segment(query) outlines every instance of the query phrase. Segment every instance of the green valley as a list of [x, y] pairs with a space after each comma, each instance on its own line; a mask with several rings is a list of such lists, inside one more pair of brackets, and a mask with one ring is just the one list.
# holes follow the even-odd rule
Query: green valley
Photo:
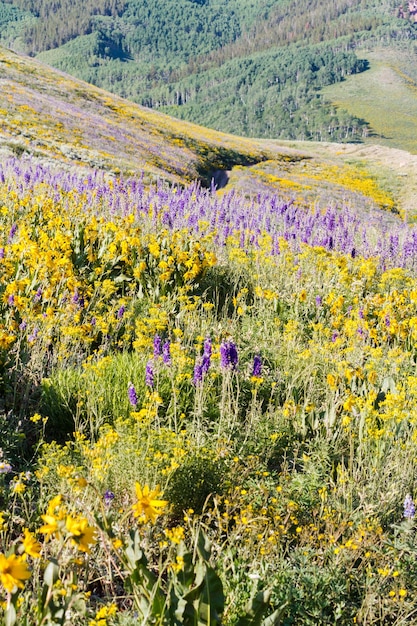
[[329, 4], [314, 0], [306, 7], [302, 0], [234, 0], [224, 3], [214, 0], [142, 0], [102, 0], [98, 2], [56, 1], [52, 12], [48, 0], [1, 0], [0, 5], [0, 43], [19, 51], [38, 56], [43, 61], [73, 75], [148, 107], [219, 130], [247, 136], [305, 140], [363, 142], [374, 130], [372, 120], [336, 98], [336, 106], [325, 90], [335, 85], [342, 92], [349, 75], [360, 76], [365, 83], [368, 64], [366, 51], [377, 47], [387, 53], [402, 48], [412, 55], [416, 34], [413, 17], [408, 14], [408, 5], [397, 0], [338, 0]]

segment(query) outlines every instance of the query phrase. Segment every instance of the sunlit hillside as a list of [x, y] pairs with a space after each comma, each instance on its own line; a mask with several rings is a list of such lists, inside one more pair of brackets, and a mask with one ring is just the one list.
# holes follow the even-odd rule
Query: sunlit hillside
[[406, 210], [410, 216], [414, 210], [416, 166], [415, 157], [387, 150], [351, 145], [301, 144], [247, 139], [215, 132], [144, 108], [51, 69], [34, 60], [0, 49], [1, 77], [0, 109], [1, 115], [0, 137], [2, 150], [17, 154], [26, 154], [48, 159], [53, 158], [65, 163], [97, 168], [113, 174], [144, 175], [147, 182], [159, 179], [180, 183], [198, 180], [209, 186], [215, 173], [220, 170], [220, 182], [249, 194], [271, 190], [283, 197], [301, 204], [312, 199], [322, 207], [328, 203], [347, 202], [362, 209], [369, 206], [398, 211]]
[[417, 293], [416, 156], [401, 150], [372, 145], [255, 140], [223, 134], [152, 111], [44, 66], [38, 61], [0, 49], [0, 623], [9, 626], [201, 626], [413, 626], [417, 615], [416, 523], [417, 482]]

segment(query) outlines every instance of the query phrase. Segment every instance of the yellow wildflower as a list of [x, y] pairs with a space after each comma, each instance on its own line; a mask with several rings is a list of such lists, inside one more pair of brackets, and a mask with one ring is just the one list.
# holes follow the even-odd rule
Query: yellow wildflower
[[158, 499], [161, 494], [159, 486], [158, 486], [152, 491], [147, 484], [142, 488], [138, 482], [136, 482], [135, 487], [137, 502], [131, 506], [135, 517], [139, 518], [139, 521], [144, 522], [149, 520], [153, 523], [155, 522], [157, 517], [161, 514], [162, 509], [166, 507], [168, 503], [167, 501]]
[[40, 558], [40, 553], [42, 548], [41, 544], [37, 541], [35, 537], [29, 530], [25, 528], [24, 531], [24, 538], [22, 544], [25, 553], [34, 558]]
[[68, 515], [66, 519], [66, 527], [68, 531], [72, 536], [72, 544], [77, 545], [80, 550], [89, 553], [90, 551], [90, 544], [94, 544], [96, 542], [95, 533], [95, 528], [88, 525], [88, 520], [82, 516], [73, 517]]
[[40, 516], [45, 523], [45, 524], [39, 528], [39, 532], [45, 535], [45, 540], [47, 541], [53, 536], [59, 534], [59, 527], [58, 523], [59, 519], [55, 515], [45, 514]]
[[10, 593], [17, 587], [22, 589], [24, 586], [24, 581], [30, 578], [31, 574], [25, 561], [19, 556], [12, 554], [8, 557], [1, 553], [0, 554], [0, 580], [5, 589]]

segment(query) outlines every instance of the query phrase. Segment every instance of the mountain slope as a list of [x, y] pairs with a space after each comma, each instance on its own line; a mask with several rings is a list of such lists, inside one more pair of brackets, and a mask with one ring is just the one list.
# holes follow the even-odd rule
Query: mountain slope
[[49, 64], [139, 103], [218, 130], [254, 137], [342, 141], [363, 141], [369, 133], [368, 120], [331, 104], [319, 91], [323, 86], [339, 84], [348, 76], [366, 70], [366, 60], [356, 58], [356, 50], [382, 44], [387, 51], [399, 46], [412, 47], [416, 34], [413, 17], [408, 15], [406, 3], [395, 0], [338, 0], [334, 2], [310, 1], [307, 8], [303, 0], [234, 0], [224, 3], [214, 0], [103, 0], [97, 2], [55, 0], [52, 7], [51, 0], [0, 0], [0, 43], [39, 57]]
[[[56, 71], [30, 58], [0, 48], [0, 147], [3, 154], [26, 154], [36, 158], [55, 160], [67, 167], [75, 165], [102, 169], [112, 175], [143, 176], [146, 184], [161, 179], [178, 185], [198, 180], [204, 185], [210, 185], [213, 175], [217, 184], [235, 188], [247, 195], [271, 191], [283, 198], [301, 205], [313, 202], [317, 206], [347, 204], [359, 210], [378, 207], [386, 209], [413, 212], [415, 204], [415, 183], [417, 168], [417, 157], [380, 147], [377, 154], [360, 145], [286, 142], [255, 140], [220, 133], [149, 110]], [[404, 174], [408, 174], [406, 192], [404, 186]]]

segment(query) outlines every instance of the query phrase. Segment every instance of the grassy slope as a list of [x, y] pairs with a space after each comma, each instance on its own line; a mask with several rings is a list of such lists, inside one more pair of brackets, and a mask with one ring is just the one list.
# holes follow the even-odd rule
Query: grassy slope
[[416, 86], [411, 79], [407, 80], [402, 71], [408, 62], [416, 62], [408, 54], [389, 50], [379, 50], [375, 52], [367, 52], [366, 57], [370, 63], [370, 69], [364, 73], [348, 77], [345, 82], [323, 88], [323, 93], [337, 105], [347, 110], [351, 113], [367, 120], [376, 134], [367, 138], [367, 142], [380, 144], [409, 151], [417, 155], [417, 109]]
[[[255, 163], [272, 154], [260, 143], [207, 130], [189, 123], [177, 121], [165, 115], [151, 111], [54, 70], [34, 60], [0, 49], [1, 86], [0, 99], [1, 121], [0, 140], [16, 152], [24, 151], [130, 174], [137, 174], [143, 171], [153, 177], [159, 177], [178, 182], [201, 178], [210, 170], [230, 167], [235, 163]], [[283, 149], [282, 153], [290, 158], [302, 158], [294, 151]], [[278, 150], [274, 147], [273, 154], [278, 156]]]
[[[416, 158], [406, 153], [390, 152], [388, 148], [370, 150], [363, 146], [251, 140], [216, 132], [151, 111], [56, 71], [34, 60], [0, 49], [1, 88], [0, 93], [0, 146], [4, 152], [27, 153], [68, 163], [97, 167], [111, 172], [135, 175], [144, 172], [147, 181], [160, 178], [182, 184], [197, 178], [206, 182], [214, 170], [221, 169], [230, 171], [229, 184], [246, 193], [272, 190], [282, 196], [303, 203], [312, 201], [321, 204], [346, 202], [358, 208], [374, 203], [377, 187], [398, 197], [397, 208], [412, 208], [414, 195], [402, 195], [403, 173], [408, 173], [408, 187], [415, 190], [417, 174]], [[377, 180], [370, 192], [363, 180], [369, 182], [371, 174]], [[384, 198], [377, 203], [384, 205]]]

